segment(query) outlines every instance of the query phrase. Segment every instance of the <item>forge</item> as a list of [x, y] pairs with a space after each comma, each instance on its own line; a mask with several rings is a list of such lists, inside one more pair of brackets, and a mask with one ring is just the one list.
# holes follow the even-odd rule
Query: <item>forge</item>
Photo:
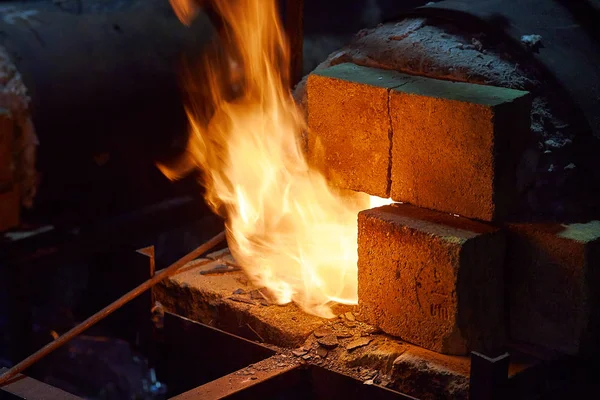
[[[77, 369], [106, 372], [113, 387], [95, 390], [100, 398], [249, 399], [548, 399], [598, 396], [600, 389], [592, 373], [600, 339], [600, 225], [597, 165], [600, 68], [588, 55], [600, 55], [600, 45], [585, 14], [599, 16], [598, 4], [576, 9], [560, 0], [411, 2], [337, 43], [310, 64], [314, 33], [306, 29], [311, 7], [308, 0], [172, 0], [104, 15], [56, 16], [44, 9], [2, 8], [7, 33], [0, 55], [6, 77], [0, 102], [0, 228], [4, 234], [10, 364], [21, 374], [0, 385], [0, 397], [37, 398], [43, 390], [52, 398], [87, 398], [95, 383]], [[113, 175], [102, 175], [85, 187], [86, 173], [54, 154], [63, 146], [76, 154], [79, 146], [67, 140], [84, 126], [116, 133], [108, 140], [95, 133], [89, 151], [96, 169], [114, 165]], [[59, 215], [59, 187], [74, 187], [90, 199], [89, 207]], [[62, 38], [61, 23], [92, 35], [71, 45], [46, 44], [37, 37]], [[92, 47], [91, 57], [64, 68], [57, 64], [56, 54]], [[60, 263], [82, 281], [49, 288]], [[65, 314], [55, 319], [45, 316], [43, 306], [61, 296], [70, 299], [56, 306]], [[46, 139], [51, 144], [39, 161], [49, 176], [40, 187], [35, 160]], [[124, 173], [132, 175], [115, 186], [94, 186]], [[156, 139], [152, 134], [165, 127], [178, 133]], [[126, 357], [135, 360], [136, 372], [123, 372]], [[196, 55], [177, 64], [180, 53]], [[120, 105], [113, 104], [119, 92], [125, 96]], [[64, 201], [74, 208], [80, 196]], [[11, 23], [17, 14], [27, 23]], [[81, 70], [95, 72], [88, 81]], [[33, 22], [22, 16], [39, 15]]]

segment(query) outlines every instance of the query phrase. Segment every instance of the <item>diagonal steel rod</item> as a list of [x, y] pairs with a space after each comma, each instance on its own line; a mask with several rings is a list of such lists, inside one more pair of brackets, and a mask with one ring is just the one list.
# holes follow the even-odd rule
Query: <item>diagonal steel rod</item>
[[158, 273], [153, 277], [135, 288], [84, 321], [45, 346], [16, 365], [0, 376], [0, 388], [11, 379], [47, 355], [65, 344], [80, 334], [152, 287], [166, 278], [176, 273], [181, 267], [210, 250], [220, 243], [225, 240], [225, 232], [223, 231], [208, 241]]

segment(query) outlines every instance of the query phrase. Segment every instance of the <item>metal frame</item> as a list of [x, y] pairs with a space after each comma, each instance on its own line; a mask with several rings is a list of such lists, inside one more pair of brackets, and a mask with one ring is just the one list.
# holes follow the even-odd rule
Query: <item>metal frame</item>
[[[0, 400], [26, 399], [31, 400], [77, 400], [81, 398], [39, 381], [23, 375], [19, 375], [12, 379], [10, 383], [0, 388]], [[0, 374], [6, 371], [6, 368], [0, 368]]]
[[[157, 364], [157, 372], [166, 382], [170, 398], [180, 400], [253, 399], [259, 398], [270, 399], [278, 398], [292, 399], [333, 399], [331, 398], [382, 400], [402, 399], [415, 400], [415, 398], [377, 385], [366, 385], [362, 382], [351, 377], [314, 365], [295, 363], [276, 363], [277, 352], [271, 348], [169, 312], [165, 312], [161, 354]], [[251, 376], [245, 375], [244, 370], [252, 365], [257, 372]], [[261, 365], [270, 364], [275, 366], [261, 371]]]

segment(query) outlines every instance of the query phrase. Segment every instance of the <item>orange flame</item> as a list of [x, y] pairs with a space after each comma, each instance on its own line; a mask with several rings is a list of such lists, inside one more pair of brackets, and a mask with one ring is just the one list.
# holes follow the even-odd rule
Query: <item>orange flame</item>
[[173, 10], [180, 21], [187, 26], [189, 26], [199, 12], [199, 6], [197, 2], [199, 0], [169, 0], [170, 3]]
[[[209, 102], [214, 108], [209, 124], [203, 124], [200, 110], [207, 107], [187, 108], [192, 130], [187, 148], [190, 157], [176, 168], [160, 167], [168, 177], [174, 178], [193, 164], [205, 172], [206, 200], [215, 211], [225, 216], [230, 250], [252, 280], [268, 288], [280, 304], [294, 301], [307, 312], [324, 317], [332, 317], [329, 302], [352, 304], [357, 303], [357, 212], [369, 206], [369, 196], [350, 202], [331, 190], [322, 174], [309, 166], [302, 151], [299, 135], [307, 126], [290, 93], [288, 75], [289, 57], [287, 40], [281, 28], [277, 8], [273, 0], [217, 0], [212, 7], [222, 18], [228, 30], [225, 67], [218, 57], [208, 58], [206, 70], [210, 89]], [[189, 8], [189, 0], [172, 0], [181, 9]], [[188, 89], [200, 87], [199, 82], [188, 81]]]

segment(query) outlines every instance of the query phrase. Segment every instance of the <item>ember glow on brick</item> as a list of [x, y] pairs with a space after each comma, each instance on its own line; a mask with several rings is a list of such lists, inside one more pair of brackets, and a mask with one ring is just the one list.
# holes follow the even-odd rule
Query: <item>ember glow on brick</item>
[[498, 229], [488, 225], [449, 215], [408, 205], [390, 205], [361, 212], [359, 216], [359, 233], [358, 286], [360, 314], [365, 321], [379, 327], [385, 332], [427, 349], [446, 354], [463, 355], [473, 351], [489, 351], [501, 346], [504, 340], [504, 285], [503, 263], [505, 247], [504, 235]]

